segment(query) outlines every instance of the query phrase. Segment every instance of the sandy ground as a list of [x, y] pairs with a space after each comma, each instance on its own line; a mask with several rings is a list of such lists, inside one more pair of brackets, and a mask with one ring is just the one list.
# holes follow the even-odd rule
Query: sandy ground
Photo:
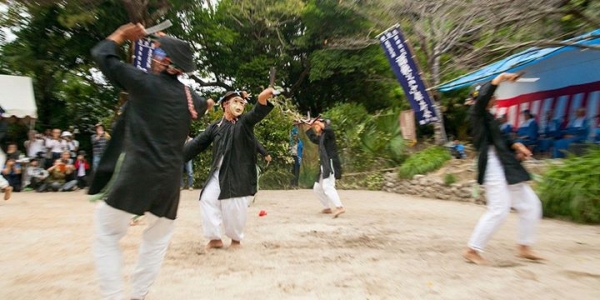
[[[160, 274], [147, 299], [482, 299], [600, 299], [600, 227], [578, 225], [555, 220], [543, 220], [539, 227], [540, 237], [535, 249], [550, 260], [542, 264], [523, 261], [514, 256], [517, 215], [513, 213], [491, 242], [485, 254], [493, 266], [481, 267], [466, 263], [460, 254], [478, 218], [484, 211], [484, 207], [470, 204], [424, 199], [381, 192], [359, 191], [339, 191], [348, 211], [338, 219], [319, 214], [320, 207], [311, 190], [285, 191], [261, 191], [250, 212], [243, 249], [204, 252], [197, 191], [183, 191], [176, 231]], [[91, 252], [93, 204], [80, 191], [69, 193], [15, 193], [12, 199], [0, 204], [0, 299], [99, 299]], [[134, 264], [143, 226], [134, 226], [122, 241], [124, 252], [124, 278], [128, 279]], [[259, 210], [267, 210], [267, 217], [258, 217]]]

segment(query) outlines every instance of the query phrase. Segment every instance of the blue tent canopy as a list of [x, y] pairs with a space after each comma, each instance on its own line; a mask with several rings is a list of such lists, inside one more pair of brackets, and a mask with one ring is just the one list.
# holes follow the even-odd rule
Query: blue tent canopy
[[[544, 48], [534, 47], [513, 55], [484, 67], [479, 70], [462, 76], [449, 82], [443, 84], [439, 87], [440, 91], [444, 92], [472, 85], [476, 83], [488, 81], [499, 74], [505, 72], [517, 72], [529, 66], [540, 62], [555, 55], [565, 52], [580, 49], [575, 46], [561, 46], [559, 47], [552, 47]], [[593, 45], [600, 45], [600, 29], [598, 29], [577, 37], [564, 41], [565, 42], [571, 42], [575, 44], [588, 46]]]

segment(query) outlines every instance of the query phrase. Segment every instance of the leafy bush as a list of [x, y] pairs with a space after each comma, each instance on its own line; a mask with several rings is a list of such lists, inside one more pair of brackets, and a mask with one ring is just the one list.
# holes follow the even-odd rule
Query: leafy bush
[[586, 155], [581, 157], [570, 157], [564, 160], [564, 164], [549, 167], [543, 176], [537, 188], [540, 198], [542, 201], [544, 215], [550, 217], [565, 217], [577, 222], [586, 223], [600, 223], [600, 170], [598, 167], [600, 164], [600, 149], [595, 148]]
[[369, 171], [397, 166], [404, 160], [406, 147], [401, 134], [398, 118], [400, 110], [394, 109], [389, 109], [370, 116], [362, 105], [350, 103], [342, 103], [327, 111], [324, 116], [332, 120], [332, 125], [336, 133], [336, 137], [339, 152], [345, 173]]
[[453, 174], [445, 174], [444, 177], [444, 185], [449, 186], [452, 184], [457, 182], [457, 179], [455, 175]]
[[400, 178], [411, 178], [415, 175], [420, 174], [424, 174], [438, 169], [447, 161], [451, 159], [451, 156], [448, 150], [442, 147], [435, 146], [426, 149], [420, 152], [418, 152], [410, 156], [399, 169], [398, 173]]

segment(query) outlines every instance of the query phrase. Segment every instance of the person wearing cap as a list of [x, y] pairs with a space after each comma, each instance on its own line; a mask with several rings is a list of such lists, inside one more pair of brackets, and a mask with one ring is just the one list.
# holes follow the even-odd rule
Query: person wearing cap
[[257, 174], [256, 170], [257, 156], [257, 143], [254, 133], [254, 126], [266, 117], [274, 107], [268, 100], [273, 94], [274, 88], [267, 88], [258, 95], [258, 102], [250, 112], [244, 114], [244, 109], [246, 101], [240, 92], [228, 92], [221, 98], [220, 103], [224, 112], [222, 119], [211, 124], [208, 128], [184, 146], [185, 160], [190, 160], [212, 144], [213, 151], [211, 167], [208, 178], [200, 195], [200, 202], [204, 235], [209, 241], [205, 248], [220, 248], [224, 246], [220, 227], [222, 223], [225, 229], [225, 235], [231, 238], [231, 247], [239, 247], [244, 236], [244, 229], [247, 218], [248, 204], [248, 197], [257, 194]]
[[194, 54], [189, 43], [172, 37], [164, 36], [159, 38], [155, 44], [167, 54], [155, 60], [161, 71], [148, 73], [120, 60], [118, 47], [126, 41], [134, 41], [146, 36], [145, 28], [140, 24], [130, 24], [122, 26], [92, 49], [92, 56], [104, 75], [110, 82], [128, 93], [128, 100], [112, 131], [112, 136], [94, 174], [88, 193], [93, 195], [99, 193], [105, 201], [96, 208], [94, 221], [95, 235], [93, 249], [102, 297], [108, 299], [124, 299], [123, 280], [121, 272], [121, 252], [119, 241], [127, 232], [132, 215], [145, 215], [147, 227], [144, 231], [139, 251], [138, 261], [131, 277], [132, 284], [131, 299], [142, 299], [146, 296], [160, 269], [174, 230], [174, 221], [177, 215], [180, 193], [181, 167], [184, 163], [182, 146], [185, 141], [192, 121], [198, 117], [198, 113], [206, 110], [207, 102], [179, 81], [178, 76], [195, 70]]
[[[320, 169], [313, 187], [313, 189], [324, 208], [320, 211], [325, 214], [333, 214], [334, 219], [346, 211], [335, 188], [335, 180], [342, 178], [342, 170], [341, 165], [337, 151], [337, 147], [334, 133], [329, 120], [318, 118], [312, 121], [310, 125], [311, 127], [306, 130], [306, 134], [310, 141], [318, 145]], [[335, 207], [335, 211], [332, 211], [331, 206]]]
[[77, 152], [79, 148], [79, 142], [73, 138], [73, 134], [69, 131], [63, 131], [60, 137], [66, 141], [66, 148], [70, 153], [70, 158], [75, 159], [77, 155]]
[[470, 109], [469, 115], [473, 137], [473, 143], [479, 154], [477, 165], [478, 172], [477, 177], [478, 184], [484, 184], [487, 203], [487, 211], [480, 219], [474, 230], [468, 243], [468, 248], [463, 252], [463, 256], [467, 261], [477, 264], [487, 264], [487, 261], [479, 254], [484, 250], [492, 236], [506, 219], [512, 206], [518, 211], [520, 219], [518, 237], [518, 257], [533, 260], [541, 260], [530, 248], [534, 241], [535, 228], [541, 217], [542, 212], [540, 200], [527, 182], [532, 178], [519, 161], [531, 157], [531, 151], [521, 143], [514, 142], [501, 133], [499, 123], [489, 111], [495, 104], [494, 92], [501, 82], [515, 82], [521, 74], [503, 73], [481, 87], [476, 98], [467, 100], [474, 105]]

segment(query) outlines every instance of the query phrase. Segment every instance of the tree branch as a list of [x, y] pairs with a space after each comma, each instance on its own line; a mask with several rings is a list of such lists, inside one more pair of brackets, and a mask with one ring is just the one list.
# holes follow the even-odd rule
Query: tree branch
[[208, 87], [215, 86], [224, 88], [227, 90], [231, 90], [235, 89], [233, 87], [218, 80], [211, 82], [206, 81], [197, 76], [192, 74], [189, 77], [199, 84], [204, 87]]

